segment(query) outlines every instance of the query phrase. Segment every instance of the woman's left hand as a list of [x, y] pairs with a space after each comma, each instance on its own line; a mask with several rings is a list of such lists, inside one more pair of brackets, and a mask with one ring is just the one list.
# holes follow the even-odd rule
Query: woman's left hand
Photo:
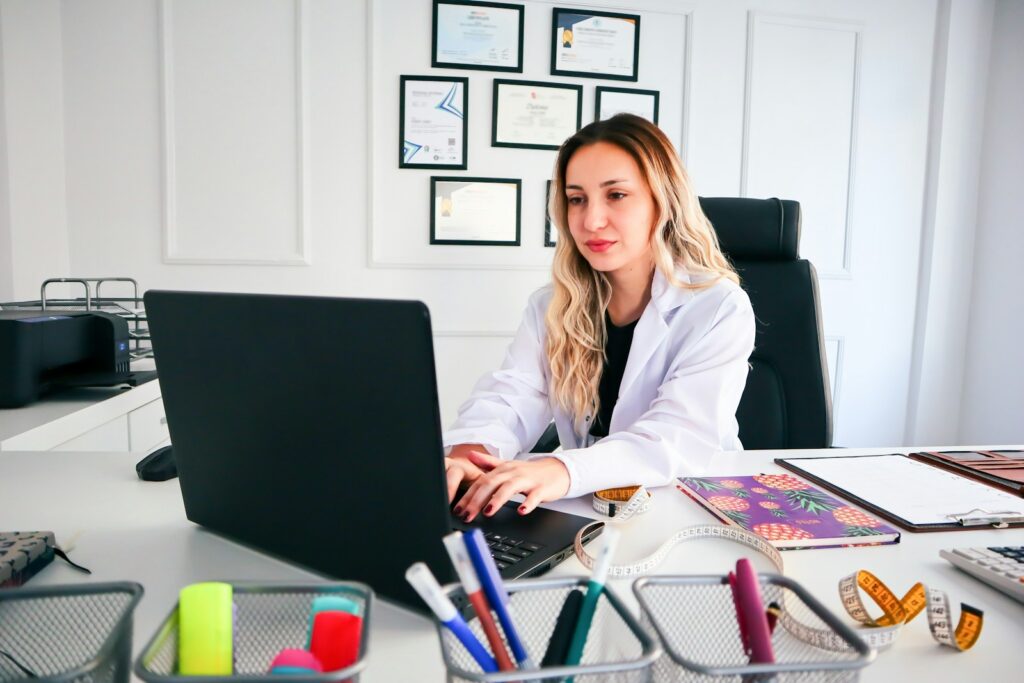
[[519, 514], [526, 515], [541, 503], [556, 500], [564, 496], [569, 489], [570, 481], [568, 470], [560, 460], [550, 457], [526, 461], [522, 460], [509, 461], [488, 455], [473, 452], [468, 459], [485, 473], [477, 478], [462, 497], [453, 512], [469, 523], [481, 512], [487, 517], [491, 516], [515, 494], [526, 494], [526, 499], [518, 508]]

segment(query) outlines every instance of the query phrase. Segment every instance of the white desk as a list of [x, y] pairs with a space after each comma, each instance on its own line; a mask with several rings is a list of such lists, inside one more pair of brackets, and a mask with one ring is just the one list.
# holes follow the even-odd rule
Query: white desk
[[[136, 610], [134, 647], [136, 655], [174, 603], [178, 589], [191, 582], [214, 579], [299, 580], [317, 576], [235, 544], [199, 528], [185, 519], [177, 480], [162, 483], [140, 482], [132, 468], [138, 456], [121, 453], [73, 453], [11, 452], [0, 456], [0, 524], [4, 529], [53, 530], [62, 544], [74, 543], [72, 558], [94, 570], [91, 580], [57, 560], [32, 580], [32, 585], [92, 581], [135, 580], [144, 585], [146, 594]], [[916, 580], [947, 591], [956, 606], [961, 600], [985, 610], [985, 630], [975, 648], [964, 654], [937, 645], [930, 636], [923, 616], [908, 625], [893, 649], [883, 653], [864, 672], [863, 681], [1018, 681], [1024, 668], [1024, 606], [960, 572], [937, 556], [945, 546], [1024, 545], [1024, 530], [986, 530], [954, 533], [904, 534], [901, 545], [785, 552], [786, 573], [806, 586], [826, 606], [844, 616], [835, 587], [838, 579], [858, 568], [869, 569], [901, 594]], [[443, 668], [434, 628], [425, 618], [380, 600], [373, 620], [370, 662], [363, 680], [369, 683], [411, 680], [442, 681]], [[651, 511], [629, 523], [617, 561], [627, 561], [649, 553], [677, 527], [713, 521], [710, 515], [672, 488], [655, 490]], [[707, 540], [681, 545], [659, 569], [659, 573], [723, 573], [744, 551], [728, 542]], [[714, 474], [746, 474], [780, 470], [770, 462], [779, 452], [724, 454]], [[586, 499], [559, 502], [555, 507], [594, 517]], [[583, 568], [573, 558], [554, 570], [555, 574], [580, 574]], [[616, 592], [632, 601], [628, 582], [614, 582]], [[892, 449], [848, 449], [847, 453], [888, 452]], [[832, 454], [836, 451], [804, 451], [800, 455]]]
[[[0, 451], [72, 450], [149, 452], [168, 438], [158, 379], [133, 388], [115, 387], [86, 387], [69, 389], [45, 397], [29, 405], [18, 408], [0, 409]], [[152, 358], [132, 362], [132, 371], [152, 370], [155, 366]]]

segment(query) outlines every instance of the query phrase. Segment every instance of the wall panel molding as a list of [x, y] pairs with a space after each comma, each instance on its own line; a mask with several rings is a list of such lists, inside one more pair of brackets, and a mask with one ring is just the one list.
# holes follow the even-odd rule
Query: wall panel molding
[[[751, 186], [752, 127], [758, 114], [754, 100], [758, 67], [758, 37], [771, 27], [803, 29], [851, 36], [850, 72], [845, 74], [850, 88], [848, 148], [843, 161], [846, 178], [843, 184], [841, 235], [838, 235], [839, 267], [834, 267], [830, 264], [819, 265], [819, 279], [851, 279], [853, 275], [851, 259], [853, 234], [852, 211], [854, 195], [855, 162], [857, 146], [858, 113], [860, 104], [861, 51], [863, 39], [863, 25], [854, 22], [805, 16], [774, 14], [751, 11], [748, 14], [746, 67], [740, 176], [740, 196], [750, 196]], [[796, 94], [802, 85], [812, 90], [814, 84], [802, 84], [794, 81], [792, 90]], [[780, 173], [785, 177], [784, 159], [779, 159]], [[833, 81], [837, 82], [844, 75], [836, 73]], [[829, 47], [834, 47], [839, 43], [832, 41]], [[801, 197], [785, 197], [799, 200]], [[805, 214], [805, 237], [807, 223]], [[781, 136], [783, 129], [777, 129]]]
[[309, 214], [308, 93], [307, 17], [306, 0], [292, 0], [294, 15], [294, 91], [289, 95], [294, 98], [295, 118], [294, 142], [295, 152], [295, 205], [290, 248], [282, 249], [259, 256], [237, 256], [204, 253], [200, 250], [189, 251], [179, 246], [184, 227], [179, 220], [180, 189], [177, 180], [179, 169], [179, 143], [175, 107], [179, 97], [175, 87], [175, 67], [176, 49], [173, 11], [181, 11], [183, 5], [169, 0], [159, 0], [159, 17], [160, 110], [162, 131], [163, 215], [163, 262], [169, 264], [252, 265], [303, 266], [311, 264], [312, 244]]

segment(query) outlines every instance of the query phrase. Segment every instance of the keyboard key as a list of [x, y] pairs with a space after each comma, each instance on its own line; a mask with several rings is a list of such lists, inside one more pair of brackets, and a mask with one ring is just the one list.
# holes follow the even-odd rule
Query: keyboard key
[[507, 568], [509, 566], [501, 562], [496, 562], [496, 566], [499, 571], [501, 571]]
[[506, 553], [512, 549], [512, 547], [504, 544], [497, 544], [493, 549], [497, 552], [502, 553]]
[[964, 548], [960, 549], [954, 549], [953, 552], [958, 555], [969, 559], [976, 560], [986, 557], [986, 556], [976, 550], [969, 548]]
[[516, 546], [521, 545], [522, 541], [517, 539], [513, 539], [506, 537], [503, 541], [505, 545]]
[[532, 552], [538, 550], [542, 547], [534, 543], [524, 542], [519, 546]]
[[519, 557], [524, 558], [529, 557], [533, 552], [526, 550], [522, 548], [512, 548], [509, 552], [509, 554], [515, 555]]
[[518, 562], [521, 558], [508, 555], [504, 554], [499, 554], [495, 556], [496, 562], [509, 564], [510, 565]]
[[488, 534], [487, 538], [491, 540], [497, 541], [503, 543], [506, 536], [494, 533], [490, 533], [492, 534]]

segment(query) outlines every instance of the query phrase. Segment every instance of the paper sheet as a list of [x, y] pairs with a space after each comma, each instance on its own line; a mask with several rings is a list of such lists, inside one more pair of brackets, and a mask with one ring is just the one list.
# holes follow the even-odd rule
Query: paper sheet
[[912, 524], [947, 524], [956, 521], [955, 517], [965, 515], [972, 517], [985, 516], [985, 513], [1013, 513], [1024, 515], [1024, 499], [953, 473], [898, 455], [879, 455], [786, 460], [802, 469]]

